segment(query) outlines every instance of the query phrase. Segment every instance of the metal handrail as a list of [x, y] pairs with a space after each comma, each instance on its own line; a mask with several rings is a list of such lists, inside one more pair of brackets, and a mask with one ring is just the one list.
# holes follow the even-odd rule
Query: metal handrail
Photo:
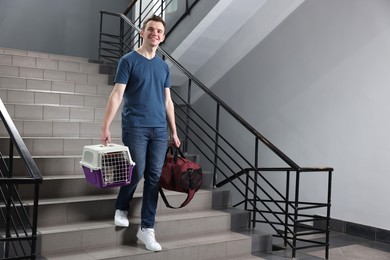
[[[10, 142], [8, 158], [8, 165], [5, 158], [0, 152], [0, 200], [3, 206], [0, 209], [1, 216], [4, 221], [4, 230], [5, 234], [0, 236], [0, 242], [2, 242], [2, 251], [1, 259], [36, 259], [38, 211], [39, 199], [39, 187], [43, 180], [42, 176], [39, 170], [8, 113], [1, 99], [0, 100], [0, 117], [10, 137]], [[29, 214], [25, 204], [19, 194], [18, 189], [19, 185], [34, 185], [32, 212]], [[15, 148], [27, 171], [27, 177], [17, 177], [13, 176], [13, 172], [14, 148]]]

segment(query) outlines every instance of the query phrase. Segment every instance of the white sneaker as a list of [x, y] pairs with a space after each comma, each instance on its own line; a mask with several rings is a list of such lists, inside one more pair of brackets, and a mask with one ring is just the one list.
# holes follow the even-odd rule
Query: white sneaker
[[116, 226], [124, 227], [128, 227], [129, 226], [129, 222], [127, 217], [128, 213], [128, 211], [122, 211], [118, 209], [115, 212], [114, 222]]
[[140, 227], [137, 233], [137, 238], [143, 242], [148, 250], [155, 251], [160, 251], [162, 248], [160, 244], [155, 240], [155, 232], [153, 228], [142, 228]]

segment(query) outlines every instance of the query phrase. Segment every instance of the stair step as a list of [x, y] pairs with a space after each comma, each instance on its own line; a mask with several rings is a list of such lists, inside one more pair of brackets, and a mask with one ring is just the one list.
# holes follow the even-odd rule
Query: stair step
[[[44, 199], [60, 197], [73, 197], [93, 195], [101, 195], [112, 194], [117, 195], [119, 189], [115, 188], [105, 189], [100, 189], [88, 183], [85, 179], [84, 175], [78, 174], [80, 175], [64, 175], [48, 176], [44, 176], [42, 184], [40, 186], [40, 199]], [[32, 199], [34, 192], [34, 185], [27, 185], [18, 191], [22, 199]]]
[[[26, 138], [41, 137], [64, 137], [87, 138], [96, 138], [100, 136], [101, 126], [101, 122], [74, 121], [52, 120], [28, 120], [14, 119], [13, 121], [20, 135]], [[111, 136], [115, 138], [121, 138], [121, 123], [118, 119], [112, 122], [110, 129], [111, 131]], [[8, 136], [8, 133], [2, 124], [0, 127], [0, 136]]]
[[50, 57], [46, 58], [40, 57], [35, 57], [17, 54], [0, 54], [0, 65], [16, 66], [30, 68], [48, 69], [52, 70], [67, 71], [71, 72], [92, 73], [96, 74], [99, 73], [99, 64], [95, 63], [90, 63], [86, 60], [81, 59], [79, 60], [69, 60], [62, 57], [56, 57], [58, 58]]
[[0, 97], [4, 103], [15, 104], [38, 105], [59, 106], [63, 107], [98, 108], [105, 108], [106, 104], [107, 104], [108, 96], [88, 94], [60, 93], [44, 91], [17, 90], [16, 90], [0, 90]]
[[0, 88], [3, 89], [19, 90], [44, 91], [49, 91], [61, 93], [89, 94], [104, 95], [109, 95], [112, 90], [113, 86], [112, 85], [104, 84], [77, 83], [57, 80], [43, 79], [34, 79], [0, 75]]
[[[52, 155], [48, 156], [33, 156], [33, 159], [40, 171], [44, 178], [44, 179], [48, 176], [67, 176], [65, 175], [73, 176], [82, 174], [82, 170], [79, 163], [82, 157], [81, 151], [80, 154], [76, 156], [77, 155], [71, 156], [56, 156]], [[14, 172], [15, 176], [25, 176], [26, 174], [25, 168], [22, 161], [21, 161], [20, 157], [14, 157]]]
[[54, 54], [43, 52], [38, 52], [34, 51], [24, 50], [9, 48], [0, 47], [0, 53], [3, 54], [15, 55], [32, 57], [45, 58], [50, 59], [67, 60], [72, 61], [87, 62], [90, 60], [87, 58], [80, 57], [65, 55]]
[[[249, 237], [233, 232], [219, 232], [200, 235], [196, 235], [189, 237], [178, 237], [174, 239], [158, 239], [163, 248], [161, 252], [153, 252], [146, 250], [144, 245], [140, 243], [133, 243], [129, 245], [114, 246], [108, 247], [85, 249], [78, 249], [78, 251], [74, 251], [56, 254], [43, 254], [48, 259], [160, 259], [179, 260], [183, 259], [192, 260], [221, 259], [236, 259], [244, 259], [250, 256], [250, 249], [248, 246]], [[79, 241], [74, 241], [74, 246], [77, 247], [77, 242], [82, 242], [81, 238]], [[135, 231], [126, 235], [135, 236]]]
[[109, 75], [101, 74], [95, 74], [79, 72], [65, 71], [49, 69], [45, 69], [32, 67], [28, 67], [8, 65], [0, 65], [0, 75], [5, 76], [25, 78], [34, 79], [42, 79], [64, 81], [76, 83], [84, 83], [104, 85], [110, 85], [109, 79], [110, 79]]
[[[60, 197], [40, 199], [39, 206], [39, 218], [38, 223], [40, 227], [47, 225], [70, 223], [77, 221], [86, 221], [100, 219], [111, 219], [114, 212], [115, 198], [116, 200], [117, 193], [113, 193], [111, 194], [101, 194], [85, 196]], [[178, 213], [193, 210], [202, 210], [211, 208], [213, 198], [212, 191], [204, 190], [199, 190], [194, 198], [185, 208], [174, 210], [166, 207], [160, 197], [157, 209], [157, 215], [175, 212]], [[142, 197], [142, 191], [136, 191], [131, 205], [130, 216], [139, 216], [140, 212]], [[186, 199], [186, 194], [170, 191], [166, 191], [165, 194], [172, 205], [179, 205]], [[32, 201], [26, 200], [25, 202], [27, 206], [32, 206]], [[72, 189], [72, 187], [58, 187], [58, 189]]]
[[[15, 119], [38, 120], [61, 120], [65, 122], [70, 121], [86, 121], [101, 122], [103, 118], [104, 114], [104, 108], [84, 107], [71, 107], [40, 105], [14, 104], [4, 104], [11, 118]], [[120, 116], [120, 113], [117, 113], [116, 120], [119, 120]]]
[[[75, 138], [67, 137], [69, 138], [59, 137], [36, 137], [32, 138], [28, 137], [23, 138], [24, 141], [29, 151], [32, 156], [49, 155], [47, 154], [60, 156], [61, 155], [69, 155], [73, 156], [82, 155], [84, 146], [88, 145], [99, 144], [101, 143], [98, 134], [95, 138]], [[8, 145], [10, 141], [9, 137], [0, 137], [0, 152], [5, 156], [9, 155]], [[112, 138], [112, 143], [121, 143], [120, 138]]]

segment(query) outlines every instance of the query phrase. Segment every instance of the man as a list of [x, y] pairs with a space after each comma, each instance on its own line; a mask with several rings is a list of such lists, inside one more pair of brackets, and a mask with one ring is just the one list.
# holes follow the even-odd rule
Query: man
[[165, 38], [165, 22], [159, 16], [152, 16], [145, 21], [140, 33], [143, 40], [141, 47], [125, 55], [119, 60], [115, 80], [115, 85], [107, 104], [101, 130], [101, 143], [106, 144], [111, 142], [109, 127], [124, 97], [122, 112], [122, 141], [129, 148], [132, 158], [136, 163], [130, 185], [121, 187], [115, 205], [115, 225], [125, 227], [130, 226], [127, 217], [129, 205], [139, 181], [144, 177], [143, 198], [141, 212], [141, 223], [136, 237], [143, 242], [148, 250], [161, 251], [161, 246], [155, 239], [154, 227], [158, 195], [159, 181], [167, 147], [168, 138], [167, 123], [170, 131], [170, 142], [177, 147], [181, 145], [176, 130], [174, 108], [170, 93], [170, 74], [168, 66], [156, 53], [157, 48]]

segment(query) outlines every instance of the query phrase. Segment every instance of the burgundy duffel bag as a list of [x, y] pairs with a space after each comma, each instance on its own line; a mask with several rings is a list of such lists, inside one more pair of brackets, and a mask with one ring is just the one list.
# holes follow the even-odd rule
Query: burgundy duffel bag
[[[160, 189], [159, 189], [161, 196], [167, 207], [176, 209], [181, 208], [187, 205], [192, 199], [201, 186], [202, 182], [202, 170], [200, 165], [185, 158], [182, 152], [179, 148], [175, 148], [169, 147], [167, 150], [165, 161], [164, 163], [160, 180]], [[187, 193], [187, 197], [183, 203], [178, 207], [174, 207], [170, 205], [164, 193], [162, 188], [169, 190], [185, 193]]]

